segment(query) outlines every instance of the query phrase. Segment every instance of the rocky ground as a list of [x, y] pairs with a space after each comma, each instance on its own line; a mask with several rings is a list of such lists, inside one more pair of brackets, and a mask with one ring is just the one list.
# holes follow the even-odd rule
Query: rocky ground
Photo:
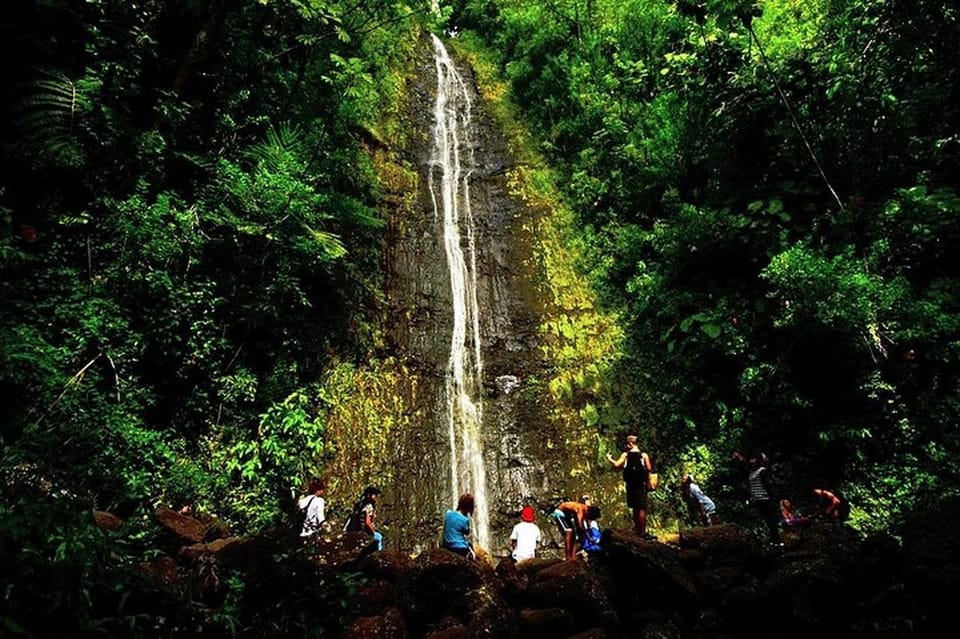
[[[864, 538], [847, 527], [818, 523], [784, 533], [782, 548], [759, 541], [752, 532], [733, 524], [687, 530], [667, 541], [645, 541], [624, 530], [606, 529], [600, 553], [575, 561], [536, 559], [520, 563], [483, 556], [474, 562], [434, 547], [413, 558], [395, 551], [372, 552], [363, 534], [340, 535], [321, 540], [309, 555], [310, 578], [330, 582], [349, 574], [357, 586], [341, 596], [342, 615], [332, 617], [329, 634], [350, 637], [457, 639], [471, 637], [557, 637], [724, 638], [777, 636], [914, 637], [941, 636], [937, 625], [947, 620], [948, 603], [960, 585], [957, 539], [958, 499], [918, 514], [901, 540], [881, 533]], [[143, 568], [155, 580], [182, 593], [206, 589], [202, 601], [215, 608], [222, 584], [204, 583], [200, 576], [217, 565], [250, 571], [277, 570], [276, 563], [263, 559], [282, 551], [285, 541], [223, 537], [224, 531], [169, 510], [157, 516], [175, 537], [191, 543]], [[283, 584], [283, 574], [274, 576], [276, 584]]]

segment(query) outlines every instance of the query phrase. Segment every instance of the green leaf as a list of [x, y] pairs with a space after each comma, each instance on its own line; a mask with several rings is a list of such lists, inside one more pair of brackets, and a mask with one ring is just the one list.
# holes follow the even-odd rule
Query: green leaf
[[717, 338], [721, 333], [721, 328], [718, 324], [708, 322], [701, 325], [700, 327], [703, 332], [707, 335], [712, 338]]

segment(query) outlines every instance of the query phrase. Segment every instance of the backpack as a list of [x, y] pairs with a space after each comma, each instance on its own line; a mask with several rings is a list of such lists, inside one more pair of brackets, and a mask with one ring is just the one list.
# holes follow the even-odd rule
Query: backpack
[[632, 455], [628, 454], [626, 462], [623, 471], [623, 479], [625, 483], [634, 486], [646, 486], [648, 472], [643, 463], [643, 452], [638, 455]]
[[303, 507], [297, 507], [297, 512], [294, 519], [294, 523], [296, 530], [301, 531], [303, 530], [306, 521], [308, 510], [314, 499], [316, 499], [316, 495], [311, 495], [309, 499], [307, 499]]
[[593, 525], [586, 527], [584, 533], [584, 537], [582, 545], [582, 549], [587, 552], [590, 553], [599, 551], [601, 548], [600, 544], [601, 534], [599, 527]]
[[365, 499], [360, 499], [354, 504], [350, 514], [347, 519], [343, 527], [343, 532], [359, 532], [363, 530], [363, 525], [365, 518], [363, 511], [363, 509], [366, 504]]

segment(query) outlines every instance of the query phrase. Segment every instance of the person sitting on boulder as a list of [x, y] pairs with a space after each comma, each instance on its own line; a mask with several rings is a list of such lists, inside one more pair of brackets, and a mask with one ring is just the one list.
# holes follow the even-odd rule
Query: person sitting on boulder
[[796, 513], [789, 499], [780, 499], [781, 525], [785, 527], [802, 526], [807, 524], [810, 522], [810, 518]]
[[469, 516], [473, 513], [475, 506], [475, 500], [473, 495], [468, 492], [460, 496], [456, 510], [449, 510], [445, 513], [442, 537], [442, 547], [464, 557], [475, 557], [475, 552], [469, 540], [471, 532]]

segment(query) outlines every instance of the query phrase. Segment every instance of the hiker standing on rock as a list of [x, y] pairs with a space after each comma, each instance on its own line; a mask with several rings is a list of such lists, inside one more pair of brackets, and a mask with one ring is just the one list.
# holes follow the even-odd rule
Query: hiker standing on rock
[[638, 445], [638, 436], [628, 434], [624, 450], [616, 460], [608, 452], [607, 459], [614, 469], [622, 469], [628, 507], [632, 510], [632, 518], [634, 529], [637, 535], [645, 539], [652, 539], [653, 535], [647, 535], [646, 528], [648, 500], [648, 480], [649, 474], [652, 470], [652, 465], [648, 454], [640, 449]]
[[[763, 452], [746, 462], [748, 473], [749, 505], [758, 512], [766, 524], [770, 543], [774, 545], [782, 545], [780, 537], [779, 525], [780, 515], [777, 503], [770, 497], [767, 485], [768, 467], [769, 459]], [[743, 465], [744, 457], [738, 452], [733, 452], [733, 459]]]

